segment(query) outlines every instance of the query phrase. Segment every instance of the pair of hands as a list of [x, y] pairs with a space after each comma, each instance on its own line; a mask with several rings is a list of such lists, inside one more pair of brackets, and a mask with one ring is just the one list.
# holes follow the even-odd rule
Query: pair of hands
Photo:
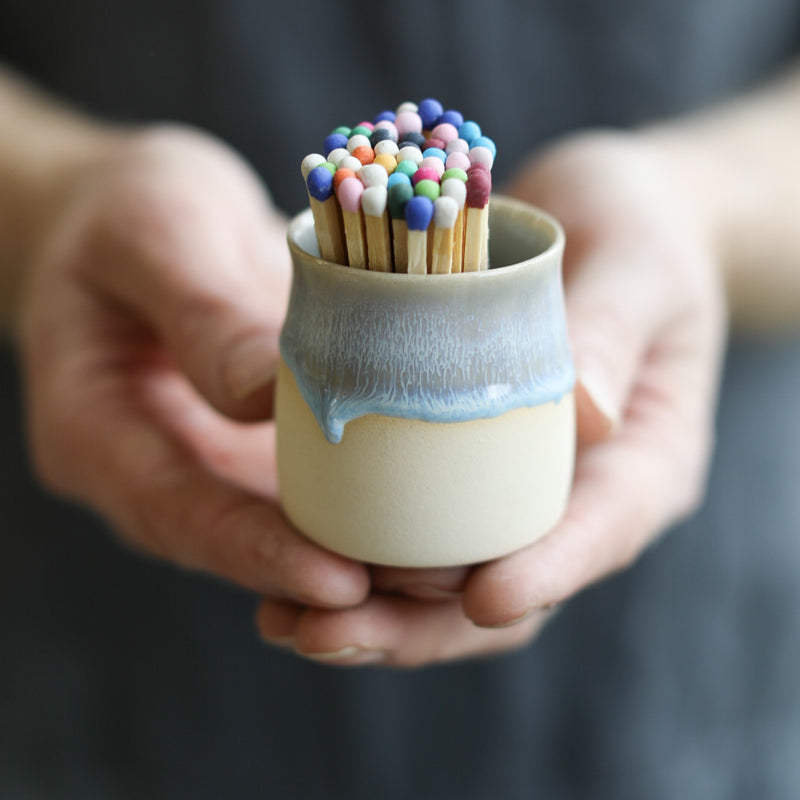
[[566, 229], [565, 283], [570, 334], [578, 372], [578, 454], [573, 492], [564, 518], [546, 537], [518, 553], [471, 568], [416, 570], [370, 567], [324, 551], [293, 530], [279, 510], [271, 404], [278, 338], [291, 280], [284, 223], [250, 169], [222, 145], [189, 130], [164, 128], [123, 136], [86, 169], [65, 198], [24, 288], [20, 321], [32, 450], [38, 470], [49, 487], [98, 509], [132, 546], [190, 569], [219, 575], [261, 595], [256, 624], [264, 639], [327, 663], [411, 666], [514, 649], [532, 639], [554, 606], [596, 580], [631, 563], [659, 532], [695, 506], [701, 496], [712, 437], [714, 404], [725, 325], [722, 283], [710, 236], [686, 192], [675, 186], [654, 149], [633, 135], [586, 135], [564, 142], [532, 161], [506, 191], [543, 207], [558, 217]]

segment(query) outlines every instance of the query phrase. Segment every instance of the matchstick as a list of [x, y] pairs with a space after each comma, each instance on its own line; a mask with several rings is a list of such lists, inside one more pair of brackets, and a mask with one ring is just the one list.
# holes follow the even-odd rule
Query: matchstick
[[480, 165], [473, 165], [468, 171], [468, 177], [466, 185], [466, 199], [463, 267], [464, 272], [484, 270], [488, 268], [488, 205], [492, 182], [490, 172], [484, 167]]
[[441, 196], [434, 201], [434, 224], [433, 243], [431, 263], [431, 274], [448, 274], [452, 272], [454, 243], [454, 228], [459, 211], [457, 201], [451, 197]]
[[345, 177], [338, 185], [336, 195], [341, 208], [344, 227], [348, 262], [351, 267], [362, 269], [367, 268], [367, 255], [364, 220], [360, 205], [361, 196], [364, 191], [364, 184], [356, 177]]
[[339, 264], [347, 264], [346, 250], [343, 239], [342, 222], [339, 208], [333, 190], [333, 176], [326, 165], [320, 164], [309, 171], [306, 182], [311, 206], [320, 253], [323, 259]]
[[426, 274], [428, 270], [427, 263], [427, 230], [433, 215], [434, 205], [431, 199], [423, 195], [416, 195], [409, 200], [405, 207], [405, 217], [408, 227], [408, 274]]
[[361, 205], [364, 215], [369, 270], [388, 272], [392, 272], [392, 254], [387, 200], [388, 194], [386, 186], [380, 185], [374, 185], [366, 188], [361, 197]]
[[464, 228], [464, 212], [466, 197], [466, 173], [461, 170], [453, 170], [453, 176], [448, 178], [448, 169], [443, 177], [444, 179], [441, 185], [441, 196], [451, 198], [456, 202], [458, 211], [453, 230], [454, 245], [452, 269], [453, 274], [463, 272]]
[[410, 182], [406, 183], [398, 182], [390, 186], [388, 192], [388, 205], [392, 228], [392, 241], [395, 273], [408, 273], [408, 228], [405, 217], [405, 206], [414, 195]]

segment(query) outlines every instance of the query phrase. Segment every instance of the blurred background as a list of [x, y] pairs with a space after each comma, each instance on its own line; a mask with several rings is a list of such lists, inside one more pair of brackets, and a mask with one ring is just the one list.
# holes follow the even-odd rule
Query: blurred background
[[[242, 591], [130, 554], [93, 515], [44, 494], [31, 475], [24, 443], [24, 398], [11, 344], [0, 355], [2, 509], [0, 543], [0, 797], [5, 798], [460, 798], [792, 798], [800, 793], [800, 710], [798, 605], [800, 601], [800, 442], [800, 341], [739, 338], [729, 352], [718, 421], [718, 442], [706, 503], [697, 516], [656, 543], [634, 568], [582, 594], [567, 605], [535, 644], [506, 658], [411, 671], [322, 668], [260, 645], [251, 626], [255, 600]], [[292, 213], [306, 203], [298, 163], [335, 124], [353, 124], [403, 100], [432, 96], [480, 121], [498, 144], [497, 178], [507, 177], [522, 156], [560, 134], [592, 125], [628, 126], [699, 107], [752, 86], [786, 62], [800, 43], [800, 8], [788, 0], [755, 3], [703, 0], [440, 3], [406, 2], [381, 9], [380, 29], [372, 27], [372, 4], [144, 1], [133, 3], [75, 0], [70, 4], [5, 0], [0, 7], [0, 59], [92, 113], [127, 122], [169, 118], [196, 124], [226, 139], [255, 165], [282, 208]]]

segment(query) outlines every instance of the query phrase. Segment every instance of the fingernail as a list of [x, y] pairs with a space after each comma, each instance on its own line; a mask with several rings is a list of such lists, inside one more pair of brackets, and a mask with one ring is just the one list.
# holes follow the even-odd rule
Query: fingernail
[[511, 627], [521, 623], [529, 619], [536, 614], [543, 610], [539, 608], [532, 608], [518, 616], [502, 622], [494, 623], [474, 623], [480, 628], [499, 629]]
[[611, 398], [611, 394], [607, 387], [606, 382], [591, 371], [580, 369], [578, 373], [578, 379], [595, 407], [608, 422], [611, 429], [616, 428], [620, 420], [620, 414]]
[[237, 344], [227, 355], [224, 378], [226, 385], [235, 399], [244, 399], [273, 380], [277, 372], [276, 362], [278, 357], [277, 342], [264, 335], [256, 335]]
[[347, 662], [348, 665], [358, 665], [374, 663], [378, 663], [385, 660], [387, 655], [384, 651], [369, 649], [352, 645], [347, 646], [335, 651], [325, 652], [310, 652], [298, 651], [301, 656], [323, 663], [342, 663]]

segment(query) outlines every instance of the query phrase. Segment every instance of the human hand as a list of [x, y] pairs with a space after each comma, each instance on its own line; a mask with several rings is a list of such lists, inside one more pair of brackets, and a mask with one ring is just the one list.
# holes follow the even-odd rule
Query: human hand
[[431, 570], [373, 569], [375, 593], [361, 606], [343, 611], [309, 610], [271, 600], [262, 603], [258, 624], [264, 637], [288, 636], [299, 651], [330, 663], [353, 664], [381, 661], [390, 665], [409, 666], [506, 650], [527, 643], [541, 627], [551, 609], [599, 579], [627, 566], [668, 526], [695, 508], [701, 497], [712, 443], [715, 399], [726, 325], [722, 281], [704, 209], [693, 207], [692, 188], [678, 184], [654, 147], [636, 135], [588, 134], [564, 142], [533, 161], [507, 191], [551, 211], [566, 229], [565, 277], [567, 316], [579, 381], [577, 391], [579, 450], [572, 493], [563, 519], [549, 534], [525, 549], [495, 561], [470, 568]]
[[313, 606], [338, 607], [360, 602], [369, 589], [366, 567], [317, 548], [290, 528], [277, 506], [273, 424], [266, 421], [271, 405], [271, 376], [278, 359], [277, 342], [288, 294], [290, 271], [284, 224], [251, 170], [226, 147], [198, 133], [166, 126], [120, 136], [77, 176], [48, 229], [24, 291], [19, 325], [32, 453], [42, 478], [53, 489], [84, 502], [110, 520], [130, 545], [188, 568], [215, 574], [262, 594]]

